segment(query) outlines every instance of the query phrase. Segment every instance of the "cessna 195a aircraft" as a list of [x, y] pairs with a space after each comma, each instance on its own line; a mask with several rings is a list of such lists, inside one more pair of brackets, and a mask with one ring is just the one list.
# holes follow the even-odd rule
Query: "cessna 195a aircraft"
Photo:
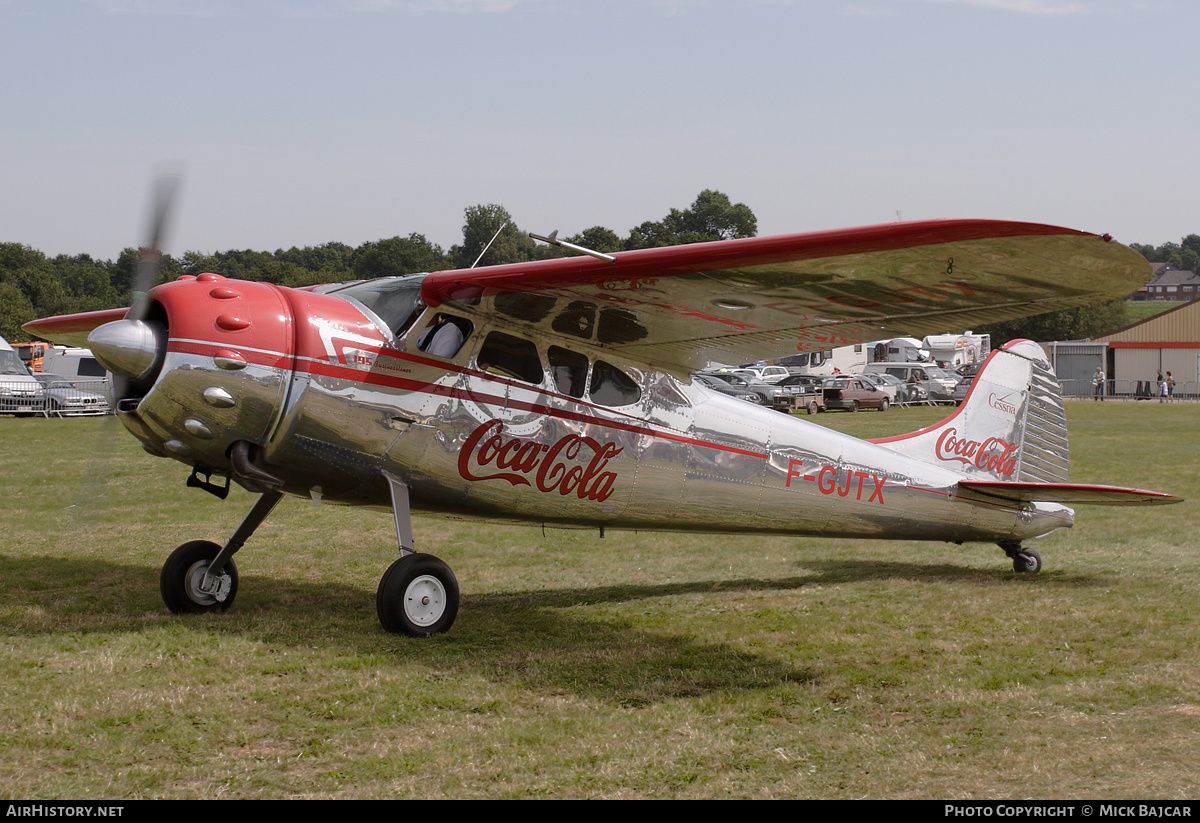
[[[115, 377], [117, 416], [148, 452], [192, 467], [186, 484], [225, 497], [233, 481], [259, 497], [226, 543], [187, 541], [169, 556], [161, 572], [162, 597], [172, 612], [223, 610], [233, 603], [239, 582], [233, 556], [285, 494], [392, 511], [401, 554], [378, 584], [377, 611], [385, 630], [421, 637], [450, 629], [459, 608], [459, 584], [444, 561], [416, 551], [410, 511], [576, 527], [841, 536], [997, 543], [1022, 572], [1038, 572], [1042, 559], [1024, 541], [1073, 525], [1072, 503], [1146, 504], [1178, 502], [1166, 493], [1067, 483], [1067, 432], [1058, 382], [1038, 345], [1015, 341], [991, 353], [963, 404], [945, 420], [909, 435], [864, 441], [714, 392], [689, 377], [711, 361], [735, 363], [904, 335], [920, 336], [1120, 297], [1147, 281], [1148, 263], [1107, 237], [1044, 225], [976, 220], [895, 223], [840, 231], [736, 240], [602, 255], [572, 246], [582, 256], [295, 289], [202, 274], [159, 285], [126, 308], [32, 321], [24, 327], [37, 337], [89, 347]], [[144, 270], [156, 281], [152, 249]]]

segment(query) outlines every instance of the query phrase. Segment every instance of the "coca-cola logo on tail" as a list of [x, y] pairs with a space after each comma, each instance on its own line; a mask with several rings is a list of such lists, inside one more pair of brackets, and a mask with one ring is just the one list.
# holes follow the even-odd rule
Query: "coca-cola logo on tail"
[[1018, 445], [994, 436], [982, 442], [976, 440], [960, 439], [955, 428], [951, 427], [942, 432], [936, 443], [936, 456], [942, 461], [955, 461], [1008, 477], [1012, 476], [1015, 470]]
[[461, 477], [471, 481], [502, 479], [513, 485], [531, 485], [543, 492], [557, 492], [564, 496], [573, 493], [581, 499], [604, 501], [611, 495], [618, 474], [604, 470], [609, 460], [623, 451], [622, 447], [577, 434], [565, 435], [551, 446], [515, 437], [503, 437], [503, 421], [493, 419], [482, 425], [469, 435], [459, 455], [458, 467]]

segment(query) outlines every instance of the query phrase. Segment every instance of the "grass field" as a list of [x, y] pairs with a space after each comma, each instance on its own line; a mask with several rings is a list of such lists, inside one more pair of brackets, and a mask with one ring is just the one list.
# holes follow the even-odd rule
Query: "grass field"
[[[286, 500], [238, 556], [241, 584], [236, 605], [225, 615], [172, 617], [158, 599], [158, 573], [167, 552], [188, 539], [226, 539], [253, 499], [240, 491], [225, 502], [183, 486], [184, 467], [147, 456], [113, 420], [0, 420], [0, 476], [6, 536], [0, 551], [0, 741], [0, 798], [491, 798], [1195, 798], [1200, 792], [1200, 561], [1196, 548], [1200, 405], [1069, 403], [1074, 480], [1153, 488], [1186, 497], [1184, 504], [1144, 509], [1080, 507], [1075, 529], [1037, 541], [1046, 569], [1038, 576], [1016, 575], [997, 546], [795, 538], [576, 532], [417, 519], [417, 544], [453, 565], [464, 595], [454, 630], [425, 642], [390, 636], [378, 628], [374, 589], [395, 552], [390, 516]], [[865, 437], [914, 430], [942, 415], [926, 408], [884, 414], [826, 414], [815, 420]]]

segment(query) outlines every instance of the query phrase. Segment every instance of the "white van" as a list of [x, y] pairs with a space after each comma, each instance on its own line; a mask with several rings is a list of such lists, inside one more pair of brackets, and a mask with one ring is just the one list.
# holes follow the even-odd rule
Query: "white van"
[[103, 366], [97, 361], [90, 349], [74, 347], [52, 346], [43, 357], [42, 371], [59, 375], [77, 387], [92, 390], [100, 383], [107, 383], [111, 380]]
[[44, 407], [44, 392], [40, 383], [32, 377], [28, 369], [9, 343], [0, 336], [0, 413], [8, 413], [23, 416], [42, 412]]

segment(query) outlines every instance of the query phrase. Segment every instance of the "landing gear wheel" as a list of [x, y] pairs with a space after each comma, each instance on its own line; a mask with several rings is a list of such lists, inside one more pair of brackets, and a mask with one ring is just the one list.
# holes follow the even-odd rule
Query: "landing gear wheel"
[[164, 603], [171, 612], [176, 614], [224, 611], [232, 605], [238, 589], [238, 574], [232, 558], [226, 562], [221, 575], [205, 577], [210, 563], [222, 548], [212, 541], [191, 541], [180, 546], [168, 557], [160, 572], [160, 590]]
[[383, 628], [390, 633], [424, 637], [447, 631], [455, 620], [459, 606], [459, 588], [455, 577], [449, 566], [435, 556], [427, 554], [410, 554], [394, 562], [384, 574], [377, 590], [377, 612]]
[[1034, 574], [1039, 573], [1042, 567], [1042, 561], [1039, 554], [1035, 550], [1029, 549], [1023, 549], [1013, 556], [1013, 566], [1015, 572]]

